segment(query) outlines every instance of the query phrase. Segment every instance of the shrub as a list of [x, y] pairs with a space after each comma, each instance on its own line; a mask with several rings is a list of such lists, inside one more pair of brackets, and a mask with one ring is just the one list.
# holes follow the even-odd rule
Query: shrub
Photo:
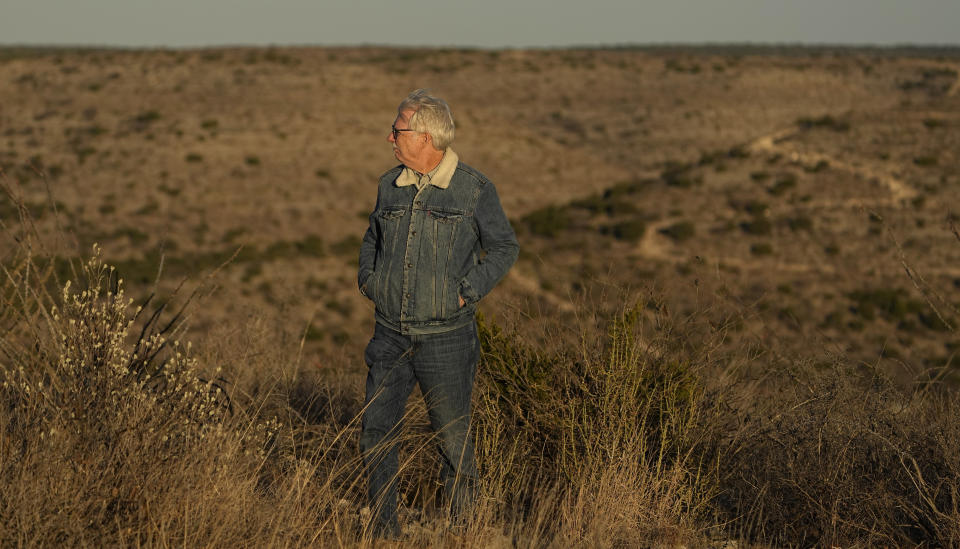
[[524, 217], [523, 221], [534, 234], [551, 238], [555, 237], [568, 228], [570, 224], [570, 220], [566, 209], [551, 205], [533, 212]]
[[777, 178], [777, 179], [772, 186], [767, 191], [772, 195], [779, 196], [796, 187], [797, 181], [796, 176], [792, 174], [785, 174]]
[[691, 166], [685, 165], [668, 163], [667, 167], [661, 172], [661, 178], [667, 186], [676, 187], [686, 189], [698, 184], [702, 183], [702, 178], [691, 176], [690, 173]]
[[769, 235], [772, 231], [772, 224], [769, 219], [763, 216], [756, 216], [750, 220], [740, 224], [741, 229], [747, 234], [756, 235]]
[[764, 214], [769, 208], [768, 204], [753, 200], [749, 200], [744, 206], [745, 211], [753, 216], [760, 216]]
[[[495, 494], [521, 513], [529, 512], [529, 502], [540, 501], [545, 490], [556, 490], [555, 502], [538, 512], [557, 512], [572, 499], [587, 498], [591, 510], [587, 516], [559, 516], [556, 532], [572, 531], [573, 540], [582, 534], [577, 520], [614, 526], [606, 535], [625, 529], [641, 539], [654, 539], [660, 534], [654, 525], [673, 524], [700, 512], [710, 486], [710, 464], [698, 462], [696, 448], [706, 441], [697, 431], [697, 419], [703, 411], [704, 388], [690, 363], [679, 357], [657, 356], [652, 350], [660, 345], [643, 337], [646, 314], [640, 305], [612, 320], [599, 348], [591, 345], [581, 350], [567, 348], [549, 354], [536, 350], [517, 336], [482, 318], [479, 323], [482, 357], [478, 377], [477, 442], [480, 461], [496, 463], [502, 493]], [[628, 490], [603, 493], [605, 476]], [[673, 501], [673, 506], [656, 508], [651, 501]], [[693, 483], [695, 477], [705, 481], [703, 485]], [[606, 509], [616, 514], [604, 516]]]
[[150, 111], [145, 111], [139, 114], [134, 117], [134, 121], [139, 124], [143, 125], [147, 125], [160, 119], [161, 117], [160, 113], [155, 110], [148, 110]]
[[646, 228], [646, 224], [641, 219], [634, 219], [615, 224], [612, 228], [612, 232], [615, 238], [619, 240], [624, 240], [630, 242], [635, 242], [641, 238], [645, 232]]
[[865, 371], [833, 363], [821, 371], [800, 363], [787, 374], [798, 380], [791, 390], [780, 392], [758, 404], [757, 414], [744, 419], [739, 437], [745, 442], [720, 465], [726, 473], [720, 507], [746, 527], [747, 537], [778, 545], [817, 546], [952, 546], [960, 534], [957, 494], [960, 490], [960, 455], [954, 441], [960, 434], [956, 419], [960, 412], [954, 402], [903, 394], [874, 370]]
[[804, 171], [811, 173], [819, 173], [828, 169], [830, 165], [827, 160], [818, 160], [817, 163], [811, 166], [804, 166]]
[[681, 242], [689, 239], [693, 237], [695, 233], [695, 228], [693, 223], [688, 221], [682, 221], [660, 230], [661, 233], [678, 242]]
[[948, 321], [930, 307], [923, 301], [910, 298], [906, 290], [899, 288], [878, 288], [874, 289], [852, 291], [847, 296], [853, 303], [852, 311], [856, 313], [866, 320], [873, 320], [878, 314], [883, 318], [904, 328], [912, 324], [914, 320], [929, 329], [937, 331], [946, 331], [950, 329]]
[[350, 235], [331, 245], [331, 251], [338, 256], [344, 256], [353, 257], [358, 254], [361, 244], [361, 237], [354, 235]]
[[49, 280], [52, 273], [32, 256], [23, 254], [3, 269], [1, 283], [5, 331], [0, 342], [0, 421], [5, 437], [0, 447], [3, 506], [0, 511], [2, 524], [17, 525], [16, 533], [5, 528], [0, 539], [27, 538], [40, 545], [59, 545], [66, 541], [95, 546], [122, 539], [150, 543], [144, 517], [155, 517], [175, 499], [181, 499], [184, 486], [207, 491], [211, 483], [225, 483], [236, 476], [203, 457], [210, 447], [220, 448], [223, 465], [250, 473], [265, 454], [258, 453], [244, 462], [231, 447], [262, 451], [278, 425], [242, 426], [239, 432], [228, 425], [232, 405], [217, 377], [203, 377], [189, 347], [170, 337], [179, 325], [175, 322], [160, 324], [160, 310], [143, 319], [144, 308], [133, 309], [114, 270], [102, 262], [97, 248], [92, 259], [76, 269], [77, 282], [66, 281], [59, 291], [46, 293], [36, 280]]
[[790, 230], [794, 232], [801, 231], [812, 231], [813, 227], [813, 222], [811, 218], [802, 214], [801, 216], [787, 218], [787, 224]]
[[825, 115], [817, 118], [809, 117], [802, 117], [797, 120], [797, 125], [803, 129], [821, 128], [828, 129], [839, 132], [845, 132], [850, 129], [850, 125], [847, 121], [836, 119], [830, 115]]

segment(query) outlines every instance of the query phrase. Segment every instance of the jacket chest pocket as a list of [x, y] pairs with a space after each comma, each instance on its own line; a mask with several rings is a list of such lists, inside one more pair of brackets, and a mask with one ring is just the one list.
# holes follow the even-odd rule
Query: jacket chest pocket
[[406, 208], [400, 207], [391, 207], [380, 210], [376, 215], [382, 224], [396, 223], [403, 216], [406, 211]]
[[451, 224], [460, 224], [463, 220], [464, 216], [463, 212], [439, 210], [429, 210], [428, 213], [430, 219], [436, 223]]
[[433, 237], [433, 242], [438, 253], [442, 256], [447, 255], [451, 252], [455, 242], [459, 228], [463, 223], [465, 216], [462, 212], [443, 210], [428, 210], [426, 218], [428, 231]]

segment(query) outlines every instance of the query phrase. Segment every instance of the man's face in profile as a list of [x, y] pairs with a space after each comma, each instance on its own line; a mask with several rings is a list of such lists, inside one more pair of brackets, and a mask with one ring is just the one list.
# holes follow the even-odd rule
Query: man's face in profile
[[429, 146], [428, 142], [423, 139], [423, 134], [409, 129], [409, 120], [416, 111], [410, 110], [405, 110], [398, 115], [393, 125], [391, 132], [388, 136], [388, 141], [392, 143], [395, 156], [398, 160], [406, 166], [411, 167], [420, 156], [426, 146]]

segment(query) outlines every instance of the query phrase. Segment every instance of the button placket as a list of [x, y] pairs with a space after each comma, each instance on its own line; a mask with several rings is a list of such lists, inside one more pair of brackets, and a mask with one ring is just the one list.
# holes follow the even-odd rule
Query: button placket
[[405, 254], [403, 261], [403, 274], [400, 318], [402, 323], [408, 316], [408, 312], [413, 309], [413, 293], [410, 288], [411, 280], [411, 274], [414, 270], [415, 266], [414, 258], [419, 254], [419, 243], [414, 238], [417, 234], [417, 230], [418, 218], [422, 216], [422, 211], [417, 208], [422, 208], [423, 202], [420, 198], [421, 195], [429, 186], [424, 186], [417, 191], [414, 197], [411, 212]]

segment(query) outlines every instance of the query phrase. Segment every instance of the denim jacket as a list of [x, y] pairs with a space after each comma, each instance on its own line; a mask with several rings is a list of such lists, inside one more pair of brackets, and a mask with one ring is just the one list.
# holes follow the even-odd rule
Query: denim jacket
[[[502, 208], [494, 185], [481, 173], [462, 163], [458, 163], [447, 188], [426, 184], [418, 192], [417, 185], [398, 186], [396, 182], [403, 169], [402, 165], [387, 171], [379, 180], [378, 197], [360, 248], [358, 281], [361, 292], [374, 302], [376, 322], [405, 334], [424, 334], [439, 333], [462, 327], [473, 320], [478, 301], [492, 290], [517, 259], [519, 248], [515, 234]], [[459, 297], [463, 298], [466, 305], [459, 307]]]

